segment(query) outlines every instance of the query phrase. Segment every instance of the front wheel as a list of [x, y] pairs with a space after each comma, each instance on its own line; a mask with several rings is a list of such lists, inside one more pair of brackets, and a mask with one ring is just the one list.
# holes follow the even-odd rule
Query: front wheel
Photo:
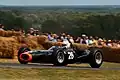
[[90, 63], [89, 63], [92, 68], [98, 68], [102, 65], [103, 61], [103, 55], [101, 51], [99, 50], [94, 49], [90, 55]]
[[66, 66], [67, 65], [66, 61], [66, 57], [63, 51], [58, 51], [55, 53], [54, 53], [53, 57], [54, 55], [53, 60], [53, 64], [56, 66]]
[[22, 64], [27, 64], [28, 62], [23, 61], [20, 59], [20, 55], [25, 52], [30, 51], [30, 49], [25, 47], [21, 47], [18, 52], [18, 56], [16, 57], [18, 57], [18, 61]]

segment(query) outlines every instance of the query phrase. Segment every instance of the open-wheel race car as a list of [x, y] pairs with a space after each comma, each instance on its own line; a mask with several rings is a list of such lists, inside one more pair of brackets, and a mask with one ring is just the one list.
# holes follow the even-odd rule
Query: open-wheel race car
[[63, 46], [53, 46], [47, 50], [31, 50], [27, 47], [21, 47], [18, 52], [18, 61], [22, 64], [27, 64], [28, 62], [37, 63], [51, 63], [55, 65], [56, 66], [66, 66], [67, 64], [80, 63], [86, 63], [91, 64], [89, 65], [93, 68], [98, 68], [102, 65], [103, 61], [103, 55], [101, 50], [97, 48], [91, 47], [89, 49], [81, 50], [76, 48], [72, 46], [72, 42], [70, 47], [65, 47], [67, 46], [63, 44]]

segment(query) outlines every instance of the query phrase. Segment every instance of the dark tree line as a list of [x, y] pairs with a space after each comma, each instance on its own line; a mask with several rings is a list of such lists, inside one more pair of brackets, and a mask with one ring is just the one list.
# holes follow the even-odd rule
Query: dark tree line
[[28, 28], [33, 27], [38, 29], [43, 32], [51, 32], [56, 33], [65, 32], [71, 34], [75, 36], [78, 36], [82, 34], [82, 33], [86, 33], [87, 35], [98, 36], [107, 38], [112, 39], [120, 39], [120, 13], [98, 13], [92, 12], [94, 13], [87, 12], [81, 13], [83, 12], [67, 12], [63, 11], [59, 12], [55, 11], [46, 11], [30, 12], [29, 12], [11, 11], [13, 10], [9, 11], [0, 11], [0, 23], [4, 25], [6, 30], [14, 29], [18, 30], [19, 29], [23, 29], [27, 30]]

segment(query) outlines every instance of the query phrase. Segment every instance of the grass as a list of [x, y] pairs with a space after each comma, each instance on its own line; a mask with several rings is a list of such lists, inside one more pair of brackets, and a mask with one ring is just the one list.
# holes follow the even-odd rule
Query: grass
[[120, 70], [74, 70], [58, 69], [43, 69], [45, 68], [41, 69], [31, 69], [33, 68], [26, 69], [6, 68], [0, 68], [0, 79], [5, 80], [19, 80], [17, 79], [22, 80], [120, 80], [120, 76], [119, 78], [120, 74], [119, 75], [120, 71]]
[[[44, 68], [39, 69], [37, 68], [0, 68], [0, 79], [3, 80], [120, 80], [120, 70], [103, 70], [93, 69], [95, 70], [91, 69], [82, 69], [84, 70], [77, 69], [73, 70], [75, 69], [58, 69], [48, 68], [50, 69]], [[105, 68], [120, 68], [120, 64], [118, 63], [114, 63], [104, 62], [102, 66], [100, 67]], [[0, 59], [0, 63], [18, 63], [16, 59]], [[73, 66], [88, 67], [88, 64], [69, 64], [69, 66]]]

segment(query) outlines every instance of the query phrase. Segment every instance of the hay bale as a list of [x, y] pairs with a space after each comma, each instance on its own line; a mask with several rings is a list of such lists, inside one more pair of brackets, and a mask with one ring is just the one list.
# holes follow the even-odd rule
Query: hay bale
[[1, 52], [0, 57], [3, 58], [13, 58], [14, 57], [14, 53], [17, 49], [16, 48], [17, 45], [18, 47], [17, 43], [16, 39], [15, 41], [14, 38], [9, 37], [9, 38], [4, 37], [0, 37], [0, 54]]
[[102, 49], [104, 54], [103, 55], [104, 57], [104, 61], [113, 62], [120, 62], [120, 48], [114, 48], [108, 47], [103, 47]]
[[53, 46], [62, 46], [63, 43], [61, 42], [55, 42], [47, 41], [43, 44], [41, 45], [45, 48], [43, 49], [48, 49]]
[[26, 39], [26, 43], [28, 46], [29, 47], [32, 49], [44, 49], [42, 45], [38, 43], [37, 38], [35, 37], [27, 37]]
[[16, 31], [4, 31], [0, 30], [0, 36], [4, 37], [8, 37], [17, 36], [21, 36], [21, 33]]
[[36, 36], [32, 36], [24, 37], [20, 36], [16, 38], [16, 39], [21, 46], [25, 45], [30, 48], [33, 49], [44, 49], [44, 47], [40, 44], [38, 43], [37, 38]]
[[20, 37], [0, 37], [0, 58], [14, 58], [17, 54], [19, 47], [25, 44], [26, 45], [30, 48], [33, 49], [44, 49], [44, 47], [40, 44], [38, 44], [37, 39], [36, 37], [36, 39], [34, 38], [35, 39], [28, 37], [24, 37], [20, 36], [22, 37], [18, 36]]
[[43, 44], [48, 41], [48, 40], [47, 36], [43, 35], [39, 36], [37, 36], [37, 40], [38, 44]]
[[4, 36], [3, 37], [5, 36], [5, 31], [0, 30], [0, 36]]
[[89, 48], [90, 47], [85, 44], [83, 44], [73, 43], [73, 46], [78, 49], [83, 50], [84, 50]]

